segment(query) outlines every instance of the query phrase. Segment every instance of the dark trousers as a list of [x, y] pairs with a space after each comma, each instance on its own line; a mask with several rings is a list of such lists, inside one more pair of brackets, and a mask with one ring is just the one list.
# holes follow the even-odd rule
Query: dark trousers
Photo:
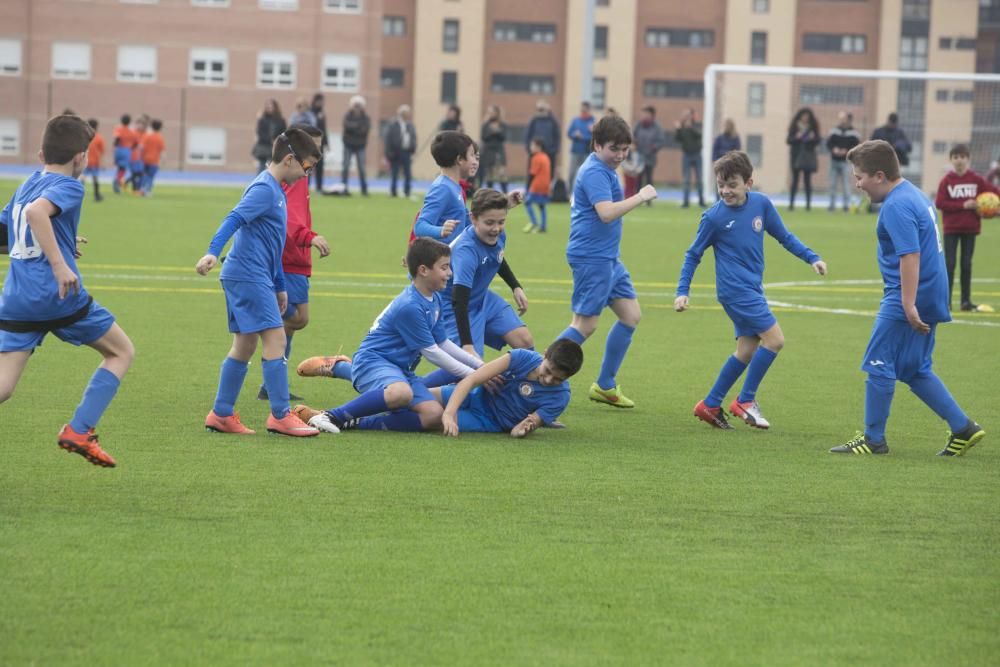
[[949, 295], [949, 309], [951, 305], [951, 298], [958, 246], [961, 244], [960, 266], [961, 274], [960, 279], [961, 305], [971, 304], [971, 293], [972, 261], [975, 245], [976, 235], [971, 233], [959, 233], [957, 234], [944, 234], [944, 247], [946, 266], [948, 275]]
[[410, 196], [411, 190], [411, 167], [412, 155], [409, 153], [402, 153], [394, 159], [390, 161], [390, 171], [391, 175], [390, 192], [392, 196], [397, 196], [397, 183], [400, 170], [402, 170], [403, 176], [403, 191], [405, 196]]
[[355, 158], [361, 190], [362, 194], [367, 194], [367, 184], [365, 172], [365, 162], [366, 148], [355, 148], [344, 147], [342, 170], [342, 182], [346, 193], [348, 190], [348, 184], [349, 170], [352, 156]]
[[792, 179], [789, 202], [789, 208], [794, 209], [795, 198], [798, 188], [799, 175], [801, 174], [804, 188], [806, 204], [806, 210], [810, 210], [811, 206], [812, 187], [811, 178], [813, 172], [805, 170], [793, 169], [792, 175]]
[[314, 170], [316, 191], [322, 194], [323, 192], [324, 164], [324, 160], [322, 156], [316, 164]]

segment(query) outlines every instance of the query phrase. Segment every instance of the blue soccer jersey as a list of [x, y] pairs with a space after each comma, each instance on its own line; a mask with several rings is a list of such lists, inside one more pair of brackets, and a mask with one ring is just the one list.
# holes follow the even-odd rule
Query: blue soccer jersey
[[591, 153], [577, 173], [571, 210], [570, 232], [566, 253], [569, 263], [594, 261], [613, 260], [619, 258], [622, 233], [622, 217], [608, 223], [602, 222], [595, 207], [597, 203], [623, 201], [623, 194], [617, 173], [598, 158], [596, 153]]
[[713, 247], [715, 253], [717, 298], [720, 303], [740, 303], [763, 298], [764, 249], [763, 244], [764, 231], [772, 236], [789, 252], [811, 265], [821, 258], [805, 245], [786, 228], [770, 199], [761, 193], [749, 192], [743, 206], [731, 207], [720, 201], [703, 213], [694, 242], [686, 252], [676, 292], [677, 296], [687, 296], [695, 270], [708, 247]]
[[901, 298], [900, 258], [906, 254], [920, 253], [919, 280], [916, 297], [916, 306], [922, 321], [929, 323], [950, 321], [947, 274], [942, 252], [935, 207], [916, 186], [904, 179], [901, 184], [893, 188], [883, 202], [879, 214], [876, 228], [878, 243], [878, 262], [884, 285], [884, 293], [879, 312], [880, 317], [905, 321]]
[[505, 232], [501, 232], [495, 245], [488, 245], [480, 240], [473, 227], [469, 227], [450, 244], [452, 250], [450, 262], [453, 274], [442, 294], [446, 309], [450, 311], [452, 289], [455, 284], [470, 288], [469, 309], [470, 316], [482, 309], [489, 288], [503, 261], [505, 244], [507, 236]]
[[544, 356], [532, 350], [514, 349], [509, 352], [510, 362], [508, 370], [503, 373], [504, 383], [501, 390], [494, 394], [485, 397], [485, 403], [495, 423], [505, 430], [510, 430], [530, 414], [537, 412], [545, 424], [551, 424], [564, 411], [570, 400], [570, 388], [567, 380], [556, 386], [545, 386], [534, 380], [527, 380], [527, 376], [541, 365]]
[[[10, 201], [0, 214], [0, 222], [7, 225], [10, 263], [0, 299], [0, 319], [35, 322], [59, 319], [71, 315], [86, 306], [89, 299], [75, 260], [76, 239], [85, 188], [80, 181], [60, 174], [40, 170], [35, 172], [18, 188]], [[78, 276], [80, 288], [78, 293], [70, 292], [63, 299], [59, 299], [59, 287], [53, 276], [51, 265], [34, 238], [24, 210], [33, 202], [43, 197], [58, 209], [58, 213], [50, 219], [59, 250], [68, 267]]]
[[233, 236], [233, 243], [220, 274], [220, 279], [267, 284], [277, 291], [284, 291], [285, 287], [281, 259], [286, 237], [287, 218], [286, 197], [279, 183], [268, 171], [264, 169], [245, 190], [240, 201], [228, 216], [212, 240], [208, 253], [219, 257], [228, 239]]
[[414, 234], [418, 237], [424, 236], [442, 241], [441, 228], [447, 220], [457, 220], [458, 224], [450, 234], [442, 239], [448, 243], [472, 224], [471, 222], [460, 185], [444, 175], [439, 175], [432, 183], [426, 195], [422, 206], [414, 225]]
[[359, 346], [355, 359], [355, 364], [362, 358], [373, 356], [393, 364], [406, 371], [412, 371], [420, 361], [420, 350], [444, 342], [447, 338], [441, 319], [441, 298], [438, 292], [428, 299], [411, 284], [382, 311]]

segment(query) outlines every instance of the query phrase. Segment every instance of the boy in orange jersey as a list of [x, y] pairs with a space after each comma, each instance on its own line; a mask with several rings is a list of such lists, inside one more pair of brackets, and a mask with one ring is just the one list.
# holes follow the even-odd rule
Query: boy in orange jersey
[[101, 158], [105, 150], [105, 143], [102, 135], [98, 133], [98, 123], [97, 119], [91, 118], [87, 122], [94, 131], [94, 135], [88, 148], [88, 153], [87, 166], [85, 170], [85, 176], [91, 176], [94, 188], [94, 198], [96, 202], [101, 202], [104, 197], [100, 194], [98, 177], [99, 177]]
[[151, 123], [151, 130], [145, 133], [140, 140], [140, 149], [143, 165], [143, 171], [141, 189], [142, 196], [150, 196], [153, 188], [154, 180], [158, 170], [162, 154], [165, 149], [165, 143], [161, 133], [162, 121], [154, 118]]
[[117, 168], [117, 172], [113, 184], [114, 193], [120, 193], [131, 158], [131, 153], [136, 141], [135, 134], [130, 126], [131, 118], [130, 114], [123, 114], [120, 119], [120, 125], [115, 127], [113, 131], [114, 161]]
[[129, 166], [130, 171], [129, 180], [134, 195], [140, 195], [144, 176], [144, 163], [142, 153], [142, 141], [147, 132], [149, 124], [149, 116], [143, 113], [136, 121], [133, 128], [134, 138], [135, 143], [131, 152]]
[[[525, 207], [531, 222], [523, 228], [523, 232], [539, 232], [543, 233], [547, 231], [547, 211], [546, 206], [549, 201], [549, 190], [551, 182], [551, 160], [545, 151], [543, 141], [536, 137], [530, 143], [531, 157], [529, 167], [528, 194], [525, 200]], [[537, 221], [532, 204], [537, 204], [540, 210], [541, 220], [540, 227]]]

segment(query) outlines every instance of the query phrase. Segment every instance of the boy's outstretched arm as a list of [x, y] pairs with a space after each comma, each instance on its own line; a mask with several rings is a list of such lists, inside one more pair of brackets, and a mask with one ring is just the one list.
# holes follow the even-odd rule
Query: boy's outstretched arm
[[442, 417], [443, 434], [456, 437], [459, 433], [457, 419], [457, 413], [460, 407], [472, 390], [508, 370], [510, 365], [510, 354], [505, 354], [500, 357], [481, 366], [471, 374], [462, 379], [456, 386], [444, 410]]
[[625, 215], [642, 204], [657, 198], [657, 193], [655, 189], [651, 184], [647, 184], [636, 194], [631, 197], [617, 202], [607, 201], [597, 202], [594, 207], [602, 222], [606, 223], [610, 223]]

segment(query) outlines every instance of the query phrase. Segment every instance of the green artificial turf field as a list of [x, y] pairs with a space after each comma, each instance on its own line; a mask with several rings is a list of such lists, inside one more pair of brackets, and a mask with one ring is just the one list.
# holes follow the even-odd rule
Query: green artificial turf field
[[[502, 436], [354, 433], [297, 440], [263, 434], [267, 405], [255, 400], [261, 366], [254, 362], [237, 408], [257, 434], [246, 439], [207, 433], [202, 427], [230, 341], [217, 276], [198, 277], [192, 268], [240, 190], [161, 186], [149, 201], [124, 195], [85, 205], [80, 232], [90, 239], [80, 264], [86, 287], [113, 312], [135, 343], [138, 357], [98, 430], [120, 467], [100, 470], [54, 444], [100, 357], [49, 338], [31, 361], [13, 398], [0, 407], [4, 461], [0, 475], [0, 664], [385, 664], [984, 665], [1000, 657], [997, 481], [1000, 468], [1000, 314], [961, 314], [939, 330], [935, 369], [989, 437], [964, 458], [938, 459], [948, 428], [900, 384], [887, 434], [892, 453], [884, 458], [828, 455], [862, 425], [864, 376], [858, 368], [881, 292], [875, 260], [874, 217], [797, 211], [785, 217], [792, 230], [830, 264], [823, 280], [770, 239], [766, 243], [768, 291], [787, 340], [758, 397], [773, 429], [715, 431], [690, 415], [733, 347], [731, 324], [714, 300], [714, 265], [709, 255], [696, 273], [691, 312], [672, 312], [674, 285], [699, 218], [669, 202], [627, 216], [622, 253], [639, 290], [644, 317], [618, 380], [638, 407], [626, 412], [587, 401], [586, 390], [597, 374], [611, 313], [589, 343], [563, 430], [542, 430], [521, 441]], [[309, 327], [296, 336], [290, 367], [309, 355], [352, 352], [377, 314], [407, 283], [400, 261], [417, 204], [376, 194], [369, 199], [313, 198], [314, 226], [333, 243], [333, 256], [315, 263]], [[524, 235], [524, 210], [510, 213], [507, 257], [531, 300], [525, 320], [541, 348], [569, 324], [570, 272], [564, 260], [569, 208], [553, 205], [548, 235]], [[1000, 221], [988, 221], [976, 248], [974, 298], [1000, 307]], [[317, 407], [337, 405], [354, 395], [346, 382], [292, 377], [291, 388]], [[0, 182], [4, 202], [17, 184]]]

